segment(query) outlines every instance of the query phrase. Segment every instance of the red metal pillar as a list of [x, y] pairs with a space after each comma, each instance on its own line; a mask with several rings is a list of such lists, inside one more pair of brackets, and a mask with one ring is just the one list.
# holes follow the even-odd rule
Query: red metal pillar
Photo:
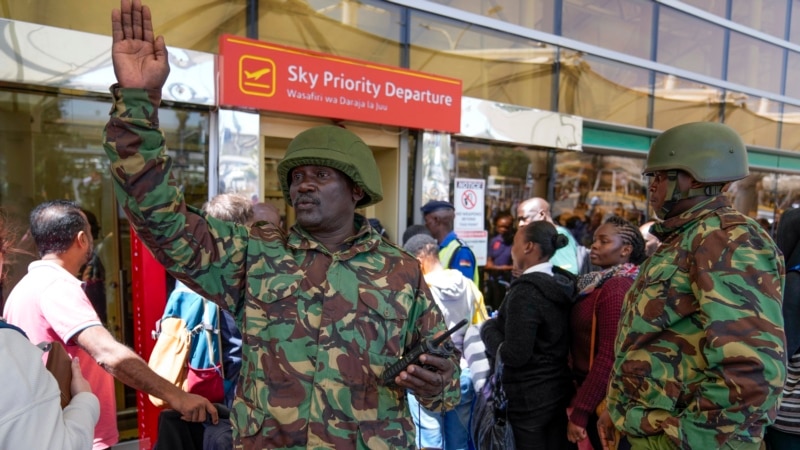
[[[131, 228], [131, 262], [132, 268], [131, 285], [133, 301], [134, 350], [147, 361], [155, 343], [151, 336], [151, 332], [154, 328], [156, 321], [160, 319], [163, 313], [167, 298], [166, 287], [166, 270], [159, 264]], [[137, 395], [137, 408], [139, 435], [139, 450], [151, 450], [157, 438], [159, 408], [155, 407], [143, 392], [139, 391]]]

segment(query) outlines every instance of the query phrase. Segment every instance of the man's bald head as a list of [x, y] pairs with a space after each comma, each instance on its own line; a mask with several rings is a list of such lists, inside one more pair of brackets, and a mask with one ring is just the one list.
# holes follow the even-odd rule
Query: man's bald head
[[553, 221], [550, 212], [550, 205], [545, 199], [538, 197], [533, 197], [522, 202], [518, 205], [517, 210], [518, 225], [521, 227], [535, 220], [544, 220], [553, 224]]

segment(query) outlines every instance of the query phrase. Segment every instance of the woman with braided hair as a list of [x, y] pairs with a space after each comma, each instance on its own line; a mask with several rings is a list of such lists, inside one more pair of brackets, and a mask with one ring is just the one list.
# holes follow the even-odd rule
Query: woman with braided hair
[[[596, 410], [605, 397], [614, 357], [614, 346], [621, 309], [624, 298], [638, 272], [638, 265], [645, 260], [645, 241], [638, 227], [618, 216], [610, 216], [595, 232], [590, 251], [591, 264], [602, 269], [578, 277], [578, 299], [572, 310], [570, 323], [572, 334], [571, 363], [578, 390], [572, 401], [567, 436], [569, 441], [575, 443], [588, 438], [595, 450], [602, 448], [596, 425], [598, 417]], [[621, 448], [625, 448], [626, 443], [622, 443]]]

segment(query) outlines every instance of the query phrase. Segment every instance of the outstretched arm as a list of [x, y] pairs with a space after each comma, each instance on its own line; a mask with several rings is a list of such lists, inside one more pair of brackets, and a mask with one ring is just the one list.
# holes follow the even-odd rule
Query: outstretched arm
[[141, 4], [141, 0], [121, 0], [119, 10], [115, 9], [112, 12], [112, 61], [116, 77], [120, 86], [124, 88], [137, 88], [160, 91], [164, 84], [170, 71], [166, 46], [162, 36], [154, 37], [151, 15], [149, 8]]
[[150, 369], [145, 361], [129, 348], [118, 342], [103, 326], [92, 326], [78, 333], [75, 338], [80, 347], [92, 356], [101, 367], [125, 384], [167, 401], [172, 408], [180, 412], [184, 420], [196, 422], [204, 422], [208, 414], [211, 418], [213, 423], [218, 423], [218, 413], [216, 409], [208, 400], [203, 397], [185, 392], [161, 377]]

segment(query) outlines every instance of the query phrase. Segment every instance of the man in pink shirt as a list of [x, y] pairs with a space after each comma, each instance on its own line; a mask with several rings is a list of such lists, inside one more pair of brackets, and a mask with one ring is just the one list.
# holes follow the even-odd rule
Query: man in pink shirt
[[151, 371], [145, 361], [129, 348], [118, 342], [102, 324], [76, 276], [80, 268], [92, 256], [93, 242], [89, 224], [85, 215], [75, 203], [57, 199], [37, 206], [31, 214], [31, 232], [42, 260], [30, 263], [27, 274], [16, 286], [7, 299], [4, 312], [7, 321], [23, 329], [32, 342], [61, 341], [72, 357], [79, 356], [82, 372], [100, 401], [100, 418], [95, 429], [93, 450], [107, 449], [118, 442], [115, 395], [113, 377], [132, 387], [165, 400], [188, 421], [206, 421], [207, 413], [213, 422], [217, 423], [217, 410], [203, 397], [186, 393]]

